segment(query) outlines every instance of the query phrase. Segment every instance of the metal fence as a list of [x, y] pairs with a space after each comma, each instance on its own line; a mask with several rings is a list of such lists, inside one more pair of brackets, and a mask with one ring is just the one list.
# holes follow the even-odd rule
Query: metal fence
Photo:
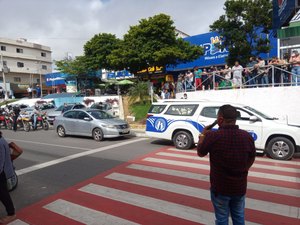
[[[284, 67], [280, 66], [272, 65], [256, 68], [250, 67], [243, 68], [241, 80], [243, 81], [237, 85], [234, 80], [231, 74], [231, 79], [225, 79], [224, 74], [220, 76], [220, 71], [215, 71], [208, 73], [202, 73], [202, 77], [200, 82], [197, 86], [196, 84], [195, 76], [192, 82], [186, 79], [182, 80], [182, 87], [179, 91], [176, 84], [176, 93], [185, 92], [201, 90], [219, 90], [226, 89], [249, 88], [264, 88], [268, 87], [289, 86], [300, 86], [300, 75], [291, 72]], [[233, 70], [227, 70], [227, 74], [229, 71], [232, 75]]]

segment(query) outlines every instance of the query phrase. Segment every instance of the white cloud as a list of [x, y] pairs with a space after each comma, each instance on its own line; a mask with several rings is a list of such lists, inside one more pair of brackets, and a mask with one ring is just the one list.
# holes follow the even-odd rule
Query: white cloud
[[51, 47], [53, 59], [62, 59], [68, 51], [75, 55], [82, 55], [83, 45], [97, 33], [112, 33], [121, 38], [128, 30], [131, 25], [136, 25], [140, 19], [149, 17], [159, 13], [165, 13], [171, 16], [174, 21], [177, 28], [188, 34], [193, 35], [204, 33], [209, 31], [209, 25], [223, 13], [223, 5], [226, 0], [216, 0], [212, 1], [202, 0], [104, 0], [53, 0], [49, 1], [45, 0], [0, 0], [1, 15], [0, 26], [0, 36], [14, 39], [22, 37], [28, 39], [28, 41], [40, 43]]

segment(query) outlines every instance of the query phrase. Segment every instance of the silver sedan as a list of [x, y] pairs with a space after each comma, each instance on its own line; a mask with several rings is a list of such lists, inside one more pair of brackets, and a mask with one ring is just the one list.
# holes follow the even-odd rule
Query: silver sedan
[[55, 118], [54, 123], [54, 128], [58, 135], [58, 136], [63, 137], [67, 135], [90, 136], [94, 138], [94, 140], [99, 141], [103, 140], [105, 138], [111, 138], [123, 136], [130, 134], [130, 130], [129, 126], [127, 122], [123, 120], [115, 118], [111, 115], [103, 111], [95, 109], [74, 109], [68, 111], [61, 115]]

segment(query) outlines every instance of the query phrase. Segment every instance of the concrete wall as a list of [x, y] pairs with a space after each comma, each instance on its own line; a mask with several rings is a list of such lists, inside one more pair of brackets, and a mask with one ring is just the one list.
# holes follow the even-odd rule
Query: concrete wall
[[[197, 100], [206, 99], [212, 101], [216, 101], [238, 103], [248, 105], [259, 110], [271, 116], [277, 117], [280, 119], [288, 119], [289, 124], [296, 124], [300, 125], [300, 87], [280, 87], [258, 88], [237, 89], [229, 90], [211, 90], [191, 92], [187, 92], [188, 98], [192, 100]], [[178, 93], [175, 97], [179, 99], [183, 97], [183, 93]]]

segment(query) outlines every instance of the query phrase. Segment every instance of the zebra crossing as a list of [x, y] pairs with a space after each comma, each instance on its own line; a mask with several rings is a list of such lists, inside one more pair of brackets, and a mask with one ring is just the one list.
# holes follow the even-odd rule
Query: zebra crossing
[[[209, 162], [208, 157], [202, 158], [198, 157], [195, 150], [183, 151], [170, 147], [165, 147], [138, 159], [131, 161], [72, 187], [62, 192], [41, 201], [18, 212], [18, 219], [9, 225], [54, 225], [71, 225], [75, 224], [106, 225], [167, 224], [183, 225], [188, 224], [214, 224], [214, 213], [210, 200], [209, 185]], [[269, 225], [284, 224], [300, 224], [300, 159], [289, 161], [277, 161], [264, 157], [257, 157], [255, 162], [249, 173], [246, 206], [246, 224], [265, 224]]]

